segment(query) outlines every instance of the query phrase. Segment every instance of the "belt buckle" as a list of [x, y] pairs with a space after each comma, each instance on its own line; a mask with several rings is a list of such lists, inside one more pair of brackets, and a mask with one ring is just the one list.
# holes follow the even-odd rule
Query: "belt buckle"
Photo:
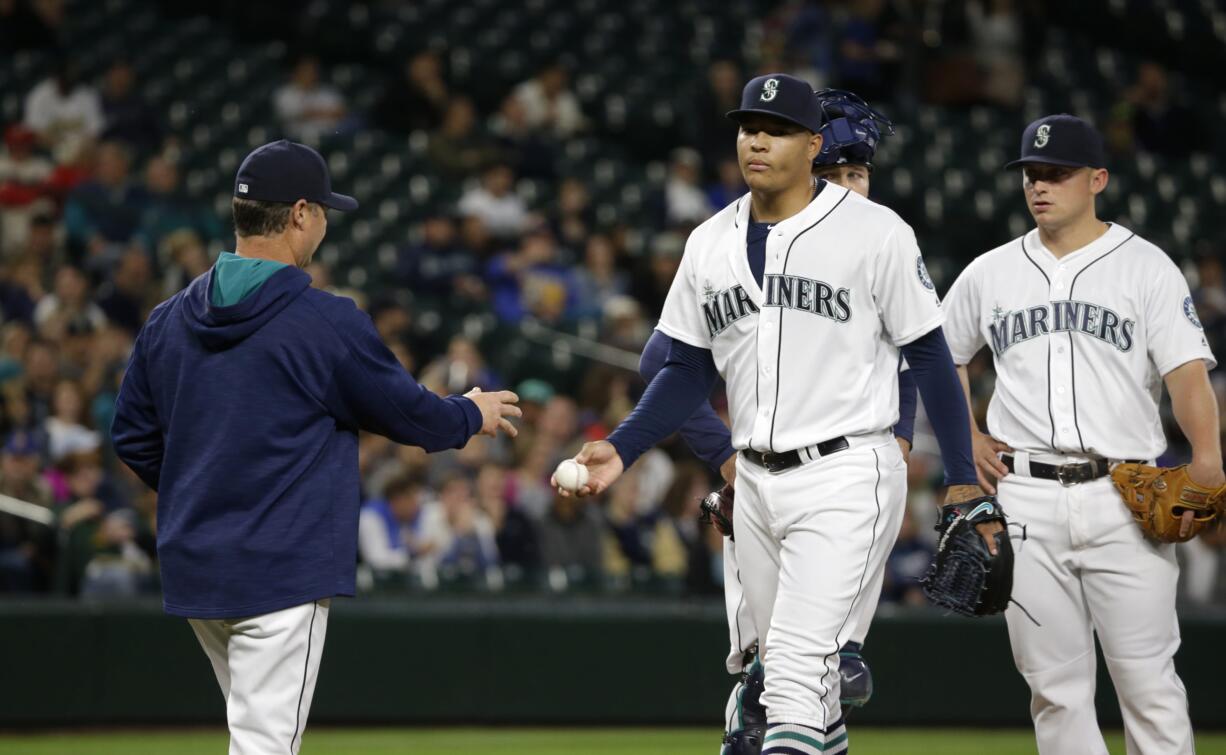
[[[1074, 479], [1071, 475], [1076, 471], [1079, 465], [1073, 464], [1063, 464], [1056, 467], [1056, 477], [1060, 484], [1065, 487], [1070, 487], [1079, 483], [1083, 480], [1078, 479]], [[1066, 471], [1069, 476], [1066, 477]]]
[[784, 462], [776, 458], [781, 455], [774, 452], [763, 452], [761, 456], [763, 467], [770, 473], [775, 474], [782, 470]]

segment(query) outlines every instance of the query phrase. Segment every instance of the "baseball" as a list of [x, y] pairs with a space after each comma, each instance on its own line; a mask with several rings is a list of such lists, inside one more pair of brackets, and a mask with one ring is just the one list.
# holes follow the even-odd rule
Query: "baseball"
[[562, 489], [572, 493], [577, 491], [587, 483], [589, 476], [587, 467], [572, 459], [565, 459], [559, 464], [554, 473], [554, 478], [558, 486]]

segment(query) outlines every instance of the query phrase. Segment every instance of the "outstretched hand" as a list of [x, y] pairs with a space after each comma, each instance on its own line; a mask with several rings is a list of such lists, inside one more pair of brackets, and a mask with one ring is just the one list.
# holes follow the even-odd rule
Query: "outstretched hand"
[[482, 392], [478, 386], [463, 395], [474, 402], [481, 413], [482, 425], [479, 434], [495, 437], [500, 429], [512, 438], [517, 437], [518, 429], [510, 422], [509, 417], [522, 417], [522, 411], [516, 404], [519, 398], [513, 391]]
[[572, 495], [583, 497], [602, 493], [618, 479], [624, 470], [622, 461], [614, 446], [606, 440], [585, 443], [579, 453], [573, 459], [588, 469], [588, 482], [573, 493], [559, 487], [555, 479], [551, 476], [550, 484], [564, 497]]

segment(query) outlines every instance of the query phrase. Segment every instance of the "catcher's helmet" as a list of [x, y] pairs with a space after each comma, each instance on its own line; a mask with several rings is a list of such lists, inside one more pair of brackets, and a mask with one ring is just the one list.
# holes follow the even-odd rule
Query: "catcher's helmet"
[[823, 113], [824, 123], [819, 133], [823, 136], [822, 148], [813, 163], [815, 167], [854, 163], [870, 166], [878, 143], [883, 135], [893, 135], [894, 125], [884, 116], [869, 106], [861, 97], [848, 91], [836, 89], [825, 89], [814, 92]]

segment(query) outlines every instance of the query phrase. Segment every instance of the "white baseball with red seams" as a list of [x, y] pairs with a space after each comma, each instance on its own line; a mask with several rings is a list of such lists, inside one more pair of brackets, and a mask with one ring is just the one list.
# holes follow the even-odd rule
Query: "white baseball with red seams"
[[557, 467], [553, 476], [558, 486], [568, 492], [576, 492], [586, 484], [589, 478], [589, 472], [586, 466], [572, 459], [564, 459]]
[[1215, 363], [1195, 313], [1184, 276], [1161, 249], [1116, 224], [1093, 242], [1060, 258], [1041, 244], [1037, 229], [975, 259], [947, 293], [945, 333], [956, 364], [965, 365], [985, 345], [992, 350], [997, 378], [987, 417], [989, 434], [1014, 449], [1014, 472], [1000, 480], [997, 497], [1012, 521], [1026, 526], [1027, 541], [1015, 544], [1014, 598], [1030, 609], [1041, 626], [1033, 624], [1014, 606], [1005, 611], [1015, 662], [1032, 690], [1032, 711], [1040, 753], [1107, 753], [1095, 716], [1095, 634], [1099, 640], [1120, 701], [1130, 753], [1191, 753], [1193, 745], [1185, 692], [1172, 663], [1179, 639], [1174, 600], [1178, 570], [1173, 545], [1146, 540], [1107, 476], [1073, 486], [1032, 476], [1032, 463], [1058, 464], [1083, 462], [1091, 458], [1155, 460], [1167, 447], [1157, 407], [1164, 374], [1195, 359]]

